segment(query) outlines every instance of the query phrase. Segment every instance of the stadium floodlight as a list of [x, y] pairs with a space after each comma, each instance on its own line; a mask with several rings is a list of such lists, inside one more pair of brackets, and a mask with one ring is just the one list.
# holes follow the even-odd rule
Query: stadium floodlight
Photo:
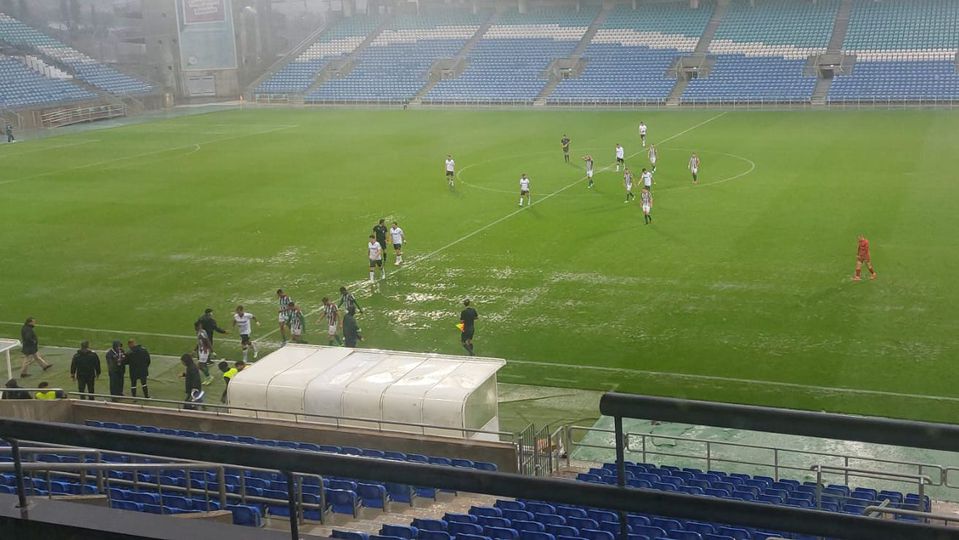
[[20, 346], [20, 341], [12, 339], [0, 339], [0, 353], [5, 354], [8, 374], [7, 380], [13, 379], [12, 371], [11, 356], [10, 351]]

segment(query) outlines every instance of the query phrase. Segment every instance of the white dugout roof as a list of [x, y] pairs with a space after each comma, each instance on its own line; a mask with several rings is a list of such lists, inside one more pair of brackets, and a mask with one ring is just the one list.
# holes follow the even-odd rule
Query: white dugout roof
[[[463, 430], [498, 431], [498, 411], [496, 373], [507, 362], [499, 359], [298, 344], [283, 347], [249, 366], [233, 378], [229, 386], [229, 401], [232, 406], [279, 412], [259, 417], [290, 418], [289, 413], [320, 415], [309, 421], [356, 427], [455, 437], [486, 438]], [[244, 414], [243, 410], [233, 410], [238, 414]]]

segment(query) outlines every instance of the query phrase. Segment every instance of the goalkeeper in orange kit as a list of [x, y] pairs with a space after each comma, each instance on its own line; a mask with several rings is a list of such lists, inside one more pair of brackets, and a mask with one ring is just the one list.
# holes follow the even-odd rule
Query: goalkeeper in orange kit
[[865, 264], [870, 274], [870, 279], [874, 281], [877, 277], [877, 274], [871, 262], [869, 241], [861, 233], [858, 238], [858, 246], [857, 259], [853, 281], [861, 281], [861, 273], [863, 264]]

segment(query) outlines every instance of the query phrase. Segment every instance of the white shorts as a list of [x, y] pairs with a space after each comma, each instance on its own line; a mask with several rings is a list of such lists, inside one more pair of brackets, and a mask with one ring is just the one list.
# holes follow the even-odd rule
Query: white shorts
[[649, 183], [644, 183], [644, 187], [649, 188], [647, 189], [651, 189], [651, 185], [653, 184]]
[[592, 178], [593, 176], [593, 171], [591, 170], [587, 170], [586, 175], [587, 173], [587, 178]]
[[693, 167], [692, 169], [691, 167], [691, 173], [695, 175], [696, 174], [698, 174], [698, 169], [697, 167]]
[[198, 354], [199, 363], [204, 364], [208, 362], [209, 360], [209, 351], [199, 351]]
[[631, 192], [633, 187], [632, 184], [627, 184], [625, 187], [627, 192]]
[[650, 159], [650, 163], [654, 165], [656, 164], [657, 158], [655, 157], [651, 157]]
[[279, 313], [278, 316], [278, 322], [282, 324], [285, 324], [287, 321], [285, 314], [281, 313]]
[[650, 205], [646, 204], [643, 204], [642, 207], [643, 212], [648, 214], [649, 213], [651, 208]]
[[293, 328], [291, 329], [291, 333], [293, 336], [297, 336], [297, 337], [302, 335], [302, 328]]
[[337, 325], [329, 325], [328, 328], [328, 335], [331, 336], [335, 336], [337, 333]]

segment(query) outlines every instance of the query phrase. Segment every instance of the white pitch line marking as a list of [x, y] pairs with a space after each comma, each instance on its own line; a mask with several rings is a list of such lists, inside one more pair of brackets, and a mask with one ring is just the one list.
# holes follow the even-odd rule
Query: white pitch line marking
[[38, 148], [32, 148], [28, 150], [20, 152], [15, 152], [0, 154], [0, 159], [4, 158], [17, 157], [38, 152], [41, 152], [66, 148], [99, 142], [99, 139], [86, 140], [76, 141], [71, 143], [58, 145], [49, 146]]
[[263, 131], [237, 135], [204, 141], [197, 143], [190, 143], [173, 147], [117, 157], [92, 163], [84, 164], [57, 170], [40, 173], [23, 177], [0, 181], [0, 185], [13, 183], [78, 170], [94, 167], [141, 157], [145, 157], [183, 149], [190, 149], [194, 148], [196, 144], [210, 144], [243, 138], [252, 136], [263, 135], [291, 128], [296, 126], [283, 126]]

